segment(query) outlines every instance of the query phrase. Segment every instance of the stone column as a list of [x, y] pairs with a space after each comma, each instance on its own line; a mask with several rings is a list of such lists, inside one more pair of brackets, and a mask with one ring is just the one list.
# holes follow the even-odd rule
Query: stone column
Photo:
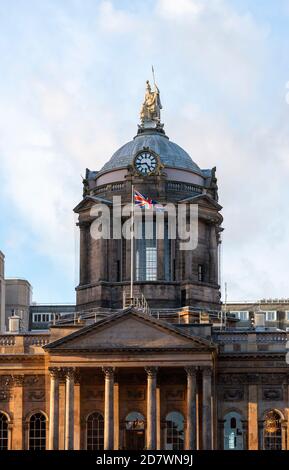
[[90, 276], [88, 271], [89, 265], [89, 256], [90, 236], [89, 225], [84, 223], [79, 224], [80, 234], [80, 261], [79, 284], [82, 285], [87, 284]]
[[114, 384], [114, 450], [119, 450], [120, 445], [119, 444], [120, 425], [119, 424], [119, 383], [117, 382], [115, 383]]
[[186, 405], [187, 409], [186, 424], [187, 422], [186, 431], [186, 450], [192, 450], [196, 449], [196, 376], [197, 370], [196, 372], [196, 367], [187, 367], [185, 368], [187, 375], [187, 403]]
[[49, 368], [50, 378], [50, 385], [49, 410], [50, 408], [49, 417], [49, 441], [48, 445], [50, 450], [59, 450], [59, 376], [59, 372], [58, 368]]
[[252, 384], [248, 386], [248, 450], [258, 450], [258, 399], [257, 392], [258, 390], [257, 385], [252, 385]]
[[210, 271], [209, 269], [210, 282], [215, 283], [219, 282], [218, 281], [218, 248], [217, 239], [216, 228], [214, 224], [213, 224], [209, 226], [210, 234], [210, 247], [209, 251], [210, 257]]
[[74, 432], [74, 368], [66, 368], [65, 371], [65, 379], [66, 383], [65, 394], [66, 399], [65, 408], [65, 450], [72, 450], [74, 442], [73, 440]]
[[74, 446], [74, 450], [80, 450], [81, 445], [80, 441], [81, 431], [81, 397], [80, 392], [81, 394], [80, 379], [80, 371], [78, 368], [75, 372], [74, 381]]
[[212, 391], [212, 383], [211, 385], [212, 377], [212, 370], [209, 366], [202, 369], [203, 375], [203, 395], [202, 399], [203, 403], [202, 404], [202, 424], [203, 436], [202, 443], [203, 443], [202, 450], [212, 450], [213, 445], [212, 444], [212, 407], [211, 403]]
[[145, 369], [147, 373], [147, 433], [146, 440], [147, 444], [146, 446], [147, 450], [156, 450], [156, 393], [157, 371], [157, 367], [146, 367]]
[[[14, 425], [12, 443], [12, 450], [24, 450], [23, 427], [23, 395], [24, 375], [14, 375], [13, 378], [13, 393], [14, 397], [13, 402], [13, 423]], [[28, 442], [27, 444], [27, 450], [28, 448]]]
[[114, 450], [114, 369], [111, 367], [104, 367], [103, 371], [105, 375], [105, 400], [104, 423], [104, 450]]

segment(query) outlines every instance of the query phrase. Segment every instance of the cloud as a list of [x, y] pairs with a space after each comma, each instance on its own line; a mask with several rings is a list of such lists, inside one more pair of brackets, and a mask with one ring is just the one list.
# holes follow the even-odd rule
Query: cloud
[[[1, 42], [0, 47], [5, 67], [0, 82], [0, 153], [1, 169], [5, 175], [0, 195], [10, 201], [11, 209], [19, 215], [19, 230], [23, 227], [33, 238], [34, 249], [55, 264], [60, 284], [63, 276], [69, 276], [75, 255], [73, 206], [81, 199], [81, 177], [87, 167], [99, 170], [113, 152], [136, 133], [138, 111], [152, 62], [155, 67], [164, 105], [163, 118], [168, 135], [187, 150], [202, 168], [217, 165], [221, 203], [224, 207], [223, 279], [228, 282], [230, 297], [239, 298], [285, 295], [288, 268], [284, 264], [284, 252], [288, 251], [288, 223], [284, 215], [286, 211], [289, 143], [287, 124], [289, 108], [285, 100], [286, 89], [284, 85], [284, 101], [276, 104], [274, 91], [266, 100], [268, 108], [274, 107], [275, 115], [264, 114], [264, 89], [270, 88], [272, 78], [268, 53], [268, 41], [273, 50], [279, 46], [270, 39], [270, 25], [243, 8], [239, 9], [230, 1], [159, 0], [146, 6], [140, 2], [126, 4], [110, 1], [88, 2], [35, 2], [33, 10], [21, 8], [19, 14]], [[289, 77], [277, 77], [285, 85]], [[270, 256], [270, 268], [265, 262]]]

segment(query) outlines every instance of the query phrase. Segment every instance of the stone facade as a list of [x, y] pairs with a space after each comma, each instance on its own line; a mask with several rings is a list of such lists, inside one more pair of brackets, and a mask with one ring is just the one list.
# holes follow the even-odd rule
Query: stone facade
[[[157, 122], [143, 122], [136, 137], [119, 149], [99, 172], [87, 170], [83, 185], [83, 198], [74, 211], [79, 214], [80, 244], [80, 282], [76, 289], [77, 297], [76, 311], [58, 320], [44, 333], [0, 334], [0, 449], [145, 449], [289, 449], [289, 369], [285, 359], [287, 334], [284, 328], [266, 328], [260, 324], [259, 310], [253, 309], [247, 324], [240, 328], [236, 316], [221, 314], [218, 268], [218, 252], [222, 222], [215, 169], [201, 170], [186, 152], [167, 138], [158, 117]], [[125, 239], [93, 239], [90, 232], [97, 215], [90, 211], [96, 203], [103, 203], [111, 214], [113, 197], [121, 196], [121, 205], [131, 202], [132, 187], [161, 204], [170, 203], [175, 206], [182, 203], [198, 205], [198, 245], [194, 251], [180, 251], [180, 238], [169, 242], [164, 238], [156, 241], [154, 247], [153, 272], [147, 270], [140, 276], [136, 268], [136, 250], [131, 258], [131, 244]], [[147, 154], [155, 163], [154, 172], [148, 172]], [[134, 280], [132, 296], [128, 294], [132, 271]], [[136, 168], [136, 156], [144, 160], [143, 167]], [[135, 269], [131, 271], [131, 260]]]

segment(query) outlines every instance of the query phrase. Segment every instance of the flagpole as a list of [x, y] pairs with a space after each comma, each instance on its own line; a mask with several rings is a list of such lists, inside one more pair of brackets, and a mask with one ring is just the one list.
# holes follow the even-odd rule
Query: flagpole
[[131, 202], [131, 210], [132, 214], [131, 221], [131, 270], [130, 289], [130, 295], [131, 303], [132, 305], [133, 299], [133, 290], [134, 270], [134, 186], [132, 183]]

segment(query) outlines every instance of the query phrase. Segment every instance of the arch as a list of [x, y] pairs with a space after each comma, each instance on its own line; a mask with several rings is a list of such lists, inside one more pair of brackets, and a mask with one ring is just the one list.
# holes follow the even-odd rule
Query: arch
[[275, 409], [270, 409], [272, 410], [268, 410], [264, 413], [263, 434], [263, 450], [282, 450], [282, 421], [284, 421], [284, 416], [279, 410]]
[[244, 433], [241, 413], [235, 410], [231, 410], [226, 413], [224, 417], [224, 450], [244, 450]]
[[145, 417], [141, 412], [137, 411], [130, 411], [126, 416], [124, 423], [125, 423], [124, 445], [125, 449], [132, 450], [143, 450], [145, 447]]
[[9, 435], [9, 429], [10, 419], [9, 415], [5, 412], [1, 410], [0, 413], [0, 450], [8, 450], [9, 448], [9, 440], [10, 442]]
[[48, 421], [47, 416], [42, 410], [36, 410], [38, 411], [31, 412], [27, 415], [28, 427], [28, 450], [46, 450], [47, 429], [47, 425]]
[[93, 411], [87, 415], [86, 422], [86, 450], [104, 450], [104, 419], [103, 414], [98, 411]]
[[178, 411], [171, 411], [166, 415], [165, 422], [165, 450], [184, 450], [184, 417], [182, 413]]
[[145, 426], [145, 419], [141, 412], [136, 411], [132, 411], [127, 414], [127, 415], [125, 419], [125, 426], [127, 430], [134, 430], [132, 429], [144, 430]]

